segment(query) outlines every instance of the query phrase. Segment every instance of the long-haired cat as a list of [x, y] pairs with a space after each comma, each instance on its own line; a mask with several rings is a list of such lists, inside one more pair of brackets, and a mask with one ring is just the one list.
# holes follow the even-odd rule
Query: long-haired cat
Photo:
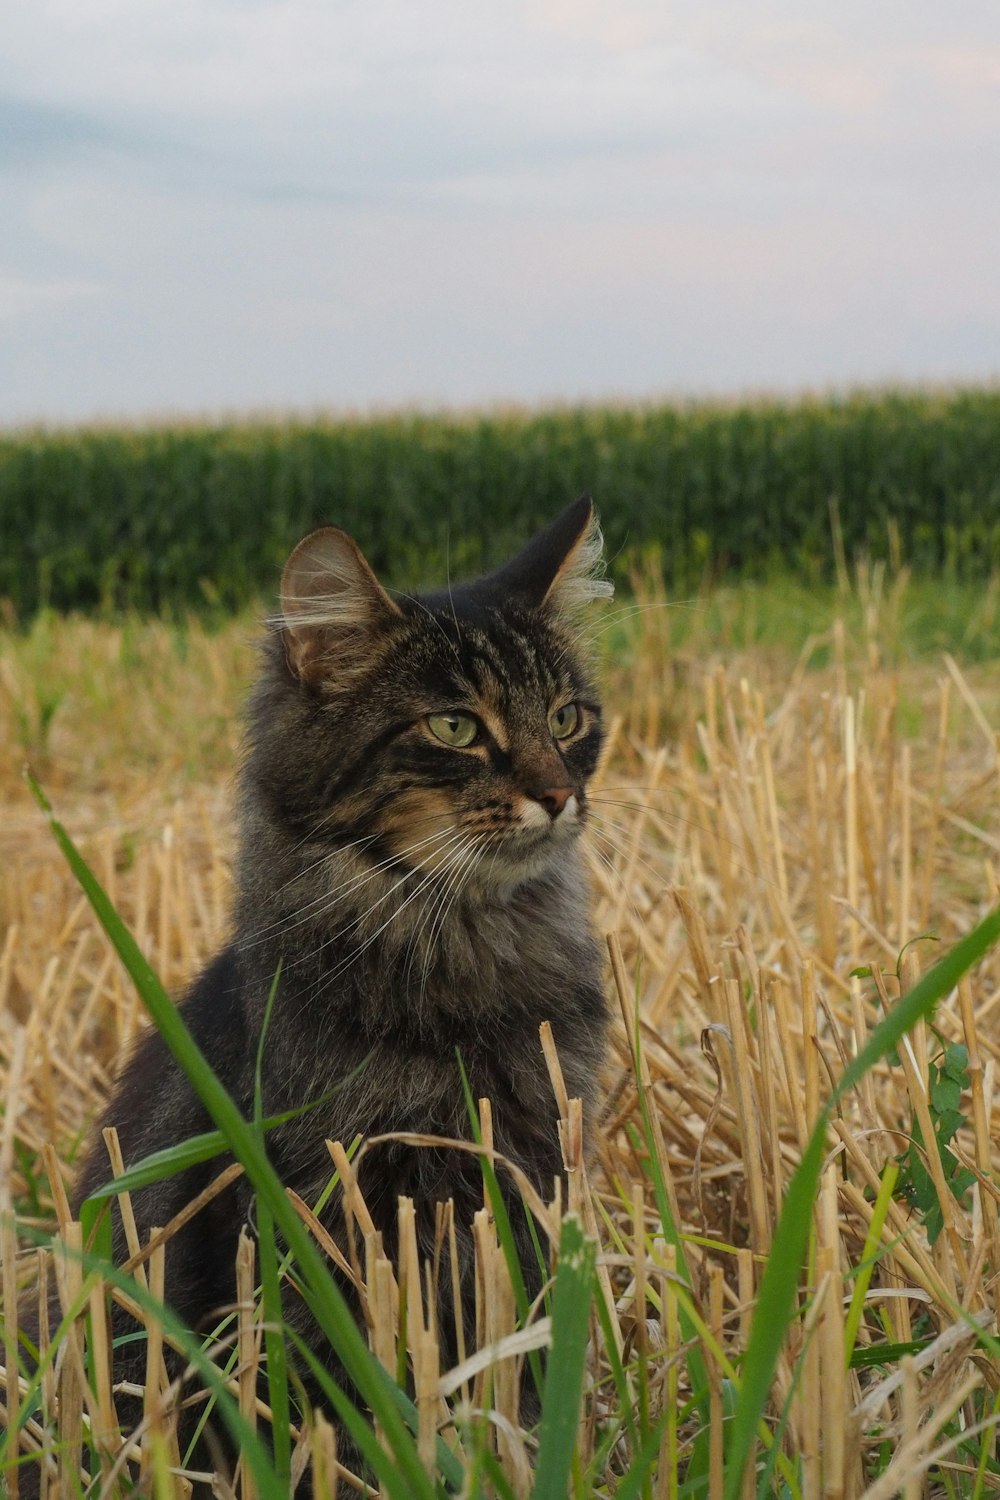
[[[213, 1068], [246, 1114], [253, 1113], [255, 1059], [268, 997], [279, 974], [263, 1056], [263, 1111], [269, 1117], [328, 1095], [327, 1103], [267, 1135], [267, 1153], [284, 1183], [313, 1205], [332, 1167], [324, 1141], [411, 1132], [470, 1139], [470, 1122], [459, 1069], [460, 1056], [474, 1097], [491, 1099], [495, 1148], [518, 1164], [547, 1200], [562, 1166], [553, 1093], [539, 1041], [539, 1023], [551, 1022], [569, 1093], [582, 1099], [589, 1124], [605, 1039], [605, 1006], [578, 841], [587, 817], [587, 789], [601, 746], [601, 709], [581, 653], [577, 606], [612, 590], [599, 576], [602, 540], [587, 496], [574, 502], [503, 567], [485, 578], [414, 598], [385, 591], [351, 537], [331, 526], [300, 541], [283, 571], [280, 612], [264, 643], [262, 672], [250, 703], [247, 749], [241, 775], [234, 935], [182, 1002], [184, 1018]], [[453, 1199], [466, 1327], [473, 1307], [471, 1220], [484, 1198], [480, 1165], [474, 1154], [389, 1141], [364, 1154], [358, 1181], [390, 1256], [395, 1252], [398, 1196], [414, 1199], [421, 1248], [433, 1248], [437, 1202]], [[241, 1178], [190, 1222], [168, 1245], [166, 1298], [191, 1328], [205, 1327], [235, 1297], [234, 1259], [240, 1227], [254, 1218], [249, 1189]], [[211, 1121], [157, 1033], [150, 1032], [127, 1063], [103, 1123], [117, 1126], [126, 1163], [211, 1127]], [[218, 1158], [132, 1195], [140, 1233], [169, 1221], [220, 1169]], [[501, 1173], [529, 1289], [538, 1288], [537, 1264], [523, 1208]], [[289, 1291], [286, 1318], [343, 1379], [301, 1299]], [[110, 1176], [100, 1136], [96, 1136], [77, 1187], [78, 1202]], [[123, 1346], [115, 1375], [142, 1380], [142, 1343]], [[345, 1227], [339, 1193], [321, 1214], [328, 1232], [344, 1247]], [[454, 1308], [439, 1310], [444, 1359], [454, 1358]], [[115, 1224], [116, 1251], [125, 1254], [121, 1225]]]

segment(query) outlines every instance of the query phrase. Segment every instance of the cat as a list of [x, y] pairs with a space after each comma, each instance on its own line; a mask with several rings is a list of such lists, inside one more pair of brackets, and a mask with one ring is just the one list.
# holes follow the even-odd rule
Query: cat
[[[275, 988], [262, 1065], [263, 1111], [269, 1117], [328, 1095], [326, 1104], [268, 1133], [267, 1152], [283, 1183], [313, 1205], [332, 1172], [324, 1141], [407, 1131], [471, 1139], [459, 1055], [474, 1097], [491, 1099], [495, 1149], [518, 1164], [546, 1200], [562, 1167], [555, 1100], [539, 1040], [539, 1023], [551, 1022], [569, 1095], [582, 1099], [586, 1133], [592, 1129], [607, 1020], [599, 949], [591, 928], [579, 840], [602, 740], [600, 703], [584, 659], [578, 608], [612, 591], [601, 574], [601, 535], [590, 498], [582, 495], [498, 571], [418, 598], [385, 591], [352, 538], [333, 526], [314, 532], [295, 547], [281, 577], [281, 608], [263, 643], [262, 671], [250, 699], [245, 753], [239, 778], [234, 934], [182, 1001], [185, 1021], [215, 1071], [247, 1116], [253, 1111], [255, 1060], [268, 997]], [[389, 1142], [364, 1154], [358, 1181], [390, 1257], [395, 1255], [397, 1196], [414, 1198], [421, 1251], [434, 1247], [436, 1203], [454, 1200], [465, 1326], [473, 1336], [472, 1217], [484, 1200], [480, 1164], [475, 1154]], [[234, 1258], [241, 1226], [254, 1220], [250, 1191], [242, 1177], [198, 1214], [168, 1245], [166, 1299], [190, 1328], [208, 1327], [235, 1295]], [[117, 1126], [126, 1164], [213, 1126], [157, 1032], [149, 1031], [125, 1067], [102, 1123]], [[132, 1194], [140, 1235], [168, 1221], [221, 1170], [219, 1157]], [[530, 1293], [539, 1290], [537, 1263], [516, 1189], [499, 1173]], [[341, 1381], [345, 1378], [301, 1300], [290, 1296], [286, 1316]], [[76, 1190], [76, 1206], [111, 1175], [101, 1136], [95, 1131]], [[126, 1344], [115, 1365], [116, 1379], [143, 1380], [144, 1344]], [[440, 1308], [443, 1369], [456, 1358], [453, 1307]], [[321, 1215], [335, 1241], [347, 1244], [339, 1193]], [[115, 1216], [115, 1255], [126, 1256], [123, 1230]], [[358, 1459], [345, 1434], [340, 1457]]]

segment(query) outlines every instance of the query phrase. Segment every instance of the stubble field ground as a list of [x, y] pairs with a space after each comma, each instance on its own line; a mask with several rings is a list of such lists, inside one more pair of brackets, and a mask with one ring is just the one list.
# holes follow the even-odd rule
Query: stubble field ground
[[[607, 1316], [592, 1315], [570, 1494], [587, 1495], [722, 1494], [743, 1355], [786, 1188], [832, 1085], [899, 995], [999, 902], [1000, 642], [996, 585], [975, 591], [860, 567], [835, 590], [745, 585], [669, 603], [650, 570], [636, 577], [636, 596], [590, 621], [602, 659], [610, 739], [588, 830], [598, 928], [615, 936], [607, 983], [616, 1018], [601, 1139], [589, 1168], [573, 1157], [571, 1105], [552, 1094], [567, 1129], [572, 1204], [599, 1245], [597, 1282]], [[209, 630], [198, 622], [98, 621], [43, 615], [26, 631], [0, 633], [0, 1206], [45, 1227], [60, 1220], [56, 1162], [69, 1179], [74, 1150], [107, 1091], [116, 1060], [145, 1020], [131, 984], [67, 867], [21, 776], [28, 762], [162, 980], [176, 995], [226, 933], [232, 847], [231, 802], [241, 700], [253, 671], [256, 622], [250, 615]], [[1000, 955], [991, 952], [941, 1004], [933, 1018], [843, 1097], [832, 1116], [806, 1263], [788, 1269], [798, 1289], [754, 1449], [763, 1493], [796, 1496], [980, 1495], [1000, 1491], [994, 1432], [1000, 1401], [996, 1324], [999, 1249], [995, 1085], [1000, 1048]], [[536, 1439], [519, 1431], [511, 1381], [469, 1369], [463, 1386], [469, 1411], [489, 1410], [497, 1474], [476, 1493], [532, 1494]], [[23, 1447], [100, 1438], [102, 1480], [115, 1493], [108, 1393], [98, 1378], [77, 1397], [76, 1433], [32, 1417]], [[458, 1418], [451, 1422], [411, 1327], [397, 1331], [415, 1366], [418, 1403], [460, 1455], [478, 1448]], [[4, 1299], [32, 1275], [37, 1253], [6, 1231]], [[484, 1296], [482, 1333], [496, 1343], [513, 1331], [514, 1307]], [[300, 1463], [330, 1464], [328, 1428], [302, 1435]], [[502, 1256], [483, 1239], [481, 1277], [502, 1279]], [[683, 1268], [664, 1222], [666, 1207], [681, 1229]], [[148, 1473], [161, 1449], [141, 1445]]]

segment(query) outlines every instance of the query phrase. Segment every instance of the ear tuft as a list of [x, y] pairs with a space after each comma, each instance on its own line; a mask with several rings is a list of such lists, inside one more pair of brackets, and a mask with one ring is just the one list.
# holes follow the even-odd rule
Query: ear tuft
[[560, 614], [573, 616], [588, 602], [613, 595], [613, 586], [603, 575], [603, 539], [590, 496], [584, 493], [524, 546], [516, 556], [486, 581], [491, 590], [503, 597], [515, 595], [536, 608], [547, 607]]
[[598, 517], [588, 496], [584, 496], [590, 506], [585, 524], [556, 574], [545, 597], [545, 602], [561, 614], [574, 616], [594, 601], [612, 598], [615, 588], [606, 575], [603, 536]]
[[286, 656], [294, 675], [313, 682], [331, 671], [355, 670], [360, 663], [357, 651], [363, 640], [401, 613], [382, 587], [353, 538], [337, 527], [327, 527], [311, 533], [296, 546], [284, 567], [281, 584], [281, 612], [279, 623], [285, 634]]

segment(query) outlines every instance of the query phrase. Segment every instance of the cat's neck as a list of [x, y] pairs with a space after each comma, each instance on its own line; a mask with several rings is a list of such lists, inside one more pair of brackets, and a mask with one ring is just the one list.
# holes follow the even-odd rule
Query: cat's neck
[[262, 831], [258, 829], [249, 851], [246, 841], [238, 875], [237, 941], [244, 958], [258, 973], [273, 972], [280, 961], [286, 984], [322, 987], [325, 993], [390, 991], [413, 1004], [441, 1007], [472, 1003], [488, 1007], [521, 993], [552, 992], [580, 967], [581, 950], [590, 950], [587, 883], [578, 846], [570, 842], [542, 870], [520, 883], [500, 881], [489, 867], [430, 870], [380, 859], [362, 844], [333, 849], [308, 846], [261, 849]]

